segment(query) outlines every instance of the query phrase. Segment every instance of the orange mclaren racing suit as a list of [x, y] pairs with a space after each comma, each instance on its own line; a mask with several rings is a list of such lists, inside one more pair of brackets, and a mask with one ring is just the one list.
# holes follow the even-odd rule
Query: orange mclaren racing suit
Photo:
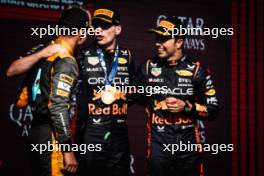
[[[71, 151], [70, 124], [70, 113], [75, 98], [76, 86], [78, 74], [78, 66], [75, 59], [72, 55], [72, 51], [68, 53], [60, 54], [61, 53], [55, 54], [37, 63], [29, 72], [21, 88], [18, 100], [16, 105], [21, 108], [30, 104], [33, 116], [33, 119], [27, 140], [28, 144], [28, 149], [33, 171], [33, 175], [45, 176], [52, 175], [63, 175], [61, 171], [63, 167], [63, 159], [62, 152]], [[57, 39], [56, 43], [59, 44], [69, 46], [63, 41]], [[41, 44], [34, 52], [39, 50], [45, 46]], [[62, 144], [66, 147], [61, 147], [55, 144]], [[30, 51], [29, 55], [33, 53]]]

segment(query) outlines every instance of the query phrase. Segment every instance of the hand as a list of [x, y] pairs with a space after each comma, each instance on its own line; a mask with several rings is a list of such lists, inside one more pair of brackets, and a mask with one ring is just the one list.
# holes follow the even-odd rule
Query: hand
[[65, 152], [63, 153], [64, 163], [64, 168], [62, 170], [69, 173], [76, 173], [78, 164], [76, 160], [73, 152]]
[[40, 58], [46, 58], [54, 54], [59, 53], [66, 53], [67, 51], [64, 47], [58, 44], [52, 44], [50, 45], [45, 48], [41, 50], [37, 53]]
[[179, 99], [172, 97], [168, 97], [170, 98], [166, 98], [166, 103], [168, 108], [168, 112], [169, 111], [173, 113], [177, 113], [183, 111], [186, 104], [185, 102]]

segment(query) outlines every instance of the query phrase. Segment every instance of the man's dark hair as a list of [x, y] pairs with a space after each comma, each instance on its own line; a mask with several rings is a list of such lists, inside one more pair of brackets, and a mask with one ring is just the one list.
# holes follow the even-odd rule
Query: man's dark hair
[[88, 15], [85, 11], [80, 8], [74, 7], [71, 8], [63, 10], [59, 19], [58, 23], [59, 27], [75, 28], [79, 29], [83, 28], [87, 28], [89, 24], [89, 19]]

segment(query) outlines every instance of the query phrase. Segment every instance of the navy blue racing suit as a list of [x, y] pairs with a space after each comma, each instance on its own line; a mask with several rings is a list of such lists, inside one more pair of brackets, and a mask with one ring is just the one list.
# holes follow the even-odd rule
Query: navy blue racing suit
[[[201, 165], [201, 151], [178, 151], [174, 153], [164, 148], [170, 144], [178, 144], [181, 142], [185, 144], [199, 144], [201, 141], [197, 125], [197, 120], [211, 120], [216, 117], [218, 109], [218, 103], [215, 89], [210, 71], [201, 65], [200, 62], [193, 62], [191, 58], [187, 56], [183, 56], [175, 65], [170, 65], [165, 61], [157, 57], [149, 60], [144, 64], [141, 67], [139, 71], [139, 78], [141, 78], [145, 86], [149, 86], [153, 88], [157, 86], [152, 95], [147, 100], [146, 108], [148, 119], [147, 127], [148, 131], [148, 155], [149, 171], [151, 176], [167, 176], [171, 175], [184, 176], [196, 176], [200, 175]], [[186, 105], [182, 112], [174, 113], [168, 111], [166, 99], [166, 98], [173, 97], [185, 101]]]

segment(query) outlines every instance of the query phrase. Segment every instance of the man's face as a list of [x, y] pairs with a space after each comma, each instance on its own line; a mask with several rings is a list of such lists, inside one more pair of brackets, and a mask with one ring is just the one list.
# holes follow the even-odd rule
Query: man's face
[[158, 56], [161, 58], [167, 58], [171, 56], [175, 53], [176, 49], [175, 44], [175, 39], [172, 39], [167, 37], [156, 35], [156, 43], [155, 43], [157, 50]]
[[158, 35], [156, 37], [156, 43], [155, 43], [157, 50], [158, 56], [161, 58], [168, 58], [172, 56], [177, 52], [180, 47], [181, 49], [182, 41], [183, 43], [182, 39], [175, 39]]
[[116, 40], [117, 36], [120, 34], [121, 30], [121, 26], [119, 24], [119, 26], [108, 24], [96, 24], [95, 27], [99, 32], [99, 34], [96, 33], [95, 37], [96, 37], [97, 44], [104, 46], [107, 45], [111, 44], [112, 42]]

